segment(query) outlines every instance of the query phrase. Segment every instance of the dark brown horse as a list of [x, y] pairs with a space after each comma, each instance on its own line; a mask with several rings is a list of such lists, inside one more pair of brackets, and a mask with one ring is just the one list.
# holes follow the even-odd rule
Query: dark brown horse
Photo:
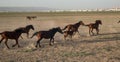
[[66, 41], [66, 37], [70, 36], [71, 41], [72, 39], [72, 37], [74, 33], [74, 31], [65, 31], [63, 32], [64, 34], [64, 38]]
[[27, 19], [31, 20], [37, 18], [37, 16], [26, 16]]
[[[26, 32], [23, 32], [27, 34], [27, 38], [29, 38], [29, 33], [30, 29], [34, 30], [34, 29], [33, 25], [28, 25], [25, 27], [21, 27], [16, 29], [16, 30], [20, 29], [25, 31]], [[21, 37], [22, 39], [22, 36]]]
[[63, 30], [69, 31], [73, 31], [74, 33], [78, 32], [79, 36], [80, 34], [78, 30], [78, 29], [80, 25], [84, 25], [85, 24], [81, 21], [80, 21], [74, 24], [70, 24], [64, 27]]
[[50, 41], [49, 45], [52, 45], [51, 42], [52, 41], [54, 45], [54, 36], [56, 32], [58, 32], [62, 34], [63, 33], [61, 29], [59, 28], [61, 27], [56, 27], [58, 28], [53, 28], [47, 31], [42, 31], [36, 32], [32, 35], [31, 39], [32, 38], [36, 35], [38, 38], [37, 43], [35, 47], [37, 47], [39, 44], [39, 47], [41, 47], [40, 42], [43, 38], [46, 39], [50, 39]]
[[17, 44], [19, 48], [20, 46], [18, 42], [18, 39], [20, 35], [24, 32], [26, 31], [19, 29], [18, 29], [14, 31], [5, 31], [1, 33], [0, 34], [2, 38], [0, 41], [0, 44], [5, 38], [5, 44], [9, 50], [9, 46], [7, 44], [8, 39], [14, 39], [16, 42], [16, 44], [15, 44], [11, 47], [15, 47]]
[[99, 34], [99, 24], [103, 25], [102, 24], [102, 21], [100, 20], [96, 20], [95, 23], [91, 23], [84, 26], [88, 26], [89, 28], [89, 34], [90, 36], [92, 32], [92, 36], [93, 34], [94, 36], [93, 29], [96, 29], [97, 34]]

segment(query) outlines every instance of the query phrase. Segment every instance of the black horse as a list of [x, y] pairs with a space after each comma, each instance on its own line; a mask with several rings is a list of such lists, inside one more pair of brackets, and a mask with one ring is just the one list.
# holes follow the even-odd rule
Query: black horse
[[[21, 27], [16, 29], [16, 30], [20, 29], [25, 31], [26, 32], [23, 32], [27, 34], [27, 38], [29, 38], [29, 33], [30, 29], [34, 30], [34, 29], [33, 25], [28, 25], [25, 27]], [[22, 36], [21, 37], [22, 39]]]
[[36, 32], [32, 35], [31, 39], [32, 38], [36, 35], [38, 38], [35, 48], [36, 47], [39, 45], [39, 47], [41, 47], [40, 42], [43, 38], [48, 39], [50, 39], [50, 41], [49, 45], [52, 45], [51, 42], [52, 41], [54, 45], [54, 36], [56, 32], [58, 32], [62, 34], [63, 34], [62, 29], [61, 31], [60, 27], [56, 27], [58, 28], [53, 28], [47, 31], [42, 31]]
[[1, 33], [0, 34], [2, 38], [0, 41], [0, 44], [5, 38], [5, 44], [9, 50], [9, 46], [7, 44], [8, 39], [14, 39], [16, 41], [16, 45], [15, 43], [12, 47], [15, 47], [17, 44], [19, 48], [20, 46], [18, 42], [18, 39], [23, 32], [24, 32], [26, 31], [19, 29], [17, 29], [13, 31], [5, 31]]

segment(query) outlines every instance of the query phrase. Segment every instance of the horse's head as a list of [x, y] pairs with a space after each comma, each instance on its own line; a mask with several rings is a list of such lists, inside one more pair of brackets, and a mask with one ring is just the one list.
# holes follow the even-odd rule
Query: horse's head
[[101, 24], [102, 26], [102, 22], [103, 21], [99, 20], [94, 21], [98, 24]]
[[33, 30], [34, 30], [34, 29], [33, 25], [29, 25], [25, 27]]
[[84, 25], [83, 21], [79, 21], [79, 23], [80, 25]]
[[59, 33], [63, 34], [62, 29], [59, 27], [56, 28]]

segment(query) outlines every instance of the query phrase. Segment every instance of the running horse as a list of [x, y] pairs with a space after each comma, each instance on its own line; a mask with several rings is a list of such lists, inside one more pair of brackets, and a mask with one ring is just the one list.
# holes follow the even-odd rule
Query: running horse
[[31, 20], [37, 18], [37, 16], [26, 16], [27, 19]]
[[62, 35], [63, 33], [60, 27], [56, 27], [58, 28], [53, 28], [47, 31], [39, 31], [34, 33], [31, 38], [33, 38], [35, 36], [39, 37], [38, 38], [35, 48], [36, 47], [39, 45], [39, 47], [41, 47], [40, 42], [43, 38], [46, 39], [50, 39], [49, 45], [52, 45], [51, 42], [54, 44], [54, 36], [56, 33], [57, 32], [61, 33]]
[[83, 21], [80, 21], [74, 24], [70, 24], [64, 27], [62, 30], [71, 31], [75, 32], [74, 33], [74, 35], [77, 31], [80, 36], [79, 30], [78, 32], [78, 29], [80, 25], [84, 25]]
[[[30, 29], [34, 30], [34, 29], [33, 25], [28, 25], [25, 27], [21, 27], [16, 29], [16, 30], [20, 29], [25, 31], [26, 32], [23, 32], [27, 34], [27, 38], [29, 38], [29, 33]], [[23, 38], [22, 35], [21, 38]]]
[[100, 20], [96, 20], [95, 23], [91, 23], [84, 26], [88, 26], [89, 28], [89, 34], [90, 36], [92, 32], [92, 36], [93, 34], [94, 36], [93, 29], [96, 29], [97, 34], [99, 34], [99, 24], [103, 25], [102, 24], [102, 21]]
[[0, 34], [2, 38], [0, 41], [0, 45], [1, 43], [5, 38], [5, 44], [9, 50], [9, 47], [7, 43], [8, 39], [14, 39], [16, 41], [16, 45], [15, 43], [12, 47], [15, 47], [17, 44], [19, 48], [20, 46], [18, 42], [18, 39], [23, 32], [24, 32], [26, 31], [19, 29], [17, 29], [13, 31], [5, 31], [1, 33]]

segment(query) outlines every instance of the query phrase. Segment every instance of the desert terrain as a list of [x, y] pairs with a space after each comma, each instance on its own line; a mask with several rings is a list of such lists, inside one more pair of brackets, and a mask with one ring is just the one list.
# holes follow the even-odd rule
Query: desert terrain
[[[35, 30], [30, 30], [30, 35], [31, 37], [33, 33], [37, 31], [44, 30], [48, 30], [55, 27], [59, 27], [64, 28], [66, 25], [71, 24], [77, 23], [78, 21], [82, 21], [86, 24], [93, 23], [96, 21], [94, 20], [102, 20], [102, 26], [101, 24], [99, 28], [100, 30], [99, 35], [91, 36], [89, 36], [88, 27], [84, 26], [80, 26], [79, 28], [80, 36], [76, 33], [73, 37], [73, 41], [69, 40], [69, 36], [66, 41], [65, 39], [64, 41], [63, 34], [57, 33], [56, 34], [54, 38], [55, 38], [55, 43], [53, 46], [49, 46], [49, 40], [47, 39], [43, 39], [41, 42], [42, 47], [40, 48], [35, 48], [36, 40], [37, 42], [37, 37], [29, 38], [26, 37], [26, 34], [22, 34], [22, 36], [24, 39], [19, 38], [19, 42], [21, 47], [19, 49], [17, 46], [13, 48], [12, 45], [16, 43], [15, 42], [14, 40], [8, 40], [8, 44], [10, 48], [8, 50], [4, 43], [4, 40], [0, 45], [0, 62], [120, 62], [120, 22], [119, 24], [117, 23], [120, 19], [120, 12], [78, 12], [71, 12], [73, 13], [67, 12], [63, 12], [58, 13], [54, 12], [49, 13], [35, 12], [32, 13], [30, 12], [26, 13], [0, 13], [0, 32], [7, 31], [11, 31], [15, 29], [20, 27], [24, 27], [31, 24], [34, 26]], [[26, 19], [26, 16], [37, 16], [37, 18], [35, 19], [30, 20]], [[0, 38], [1, 40], [1, 36]]]

